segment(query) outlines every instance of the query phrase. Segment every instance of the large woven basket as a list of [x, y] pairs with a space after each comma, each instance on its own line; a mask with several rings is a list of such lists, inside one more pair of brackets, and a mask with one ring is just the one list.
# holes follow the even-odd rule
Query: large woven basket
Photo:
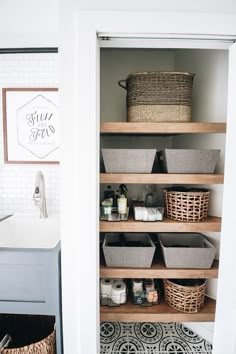
[[176, 280], [172, 280], [164, 279], [164, 287], [165, 299], [166, 303], [175, 309], [182, 312], [189, 313], [195, 313], [200, 311], [204, 305], [205, 293], [207, 280], [204, 279], [200, 281], [198, 279], [198, 284], [192, 286], [180, 285], [176, 283], [181, 279]]
[[2, 314], [0, 317], [0, 341], [6, 333], [11, 336], [12, 340], [9, 344], [9, 348], [4, 349], [0, 349], [0, 353], [7, 354], [56, 354], [56, 335], [54, 327], [55, 320], [54, 316], [50, 316], [18, 315], [6, 315]]
[[56, 338], [55, 329], [49, 336], [38, 342], [31, 344], [30, 345], [18, 348], [6, 349], [0, 350], [0, 353], [7, 354], [56, 354]]
[[189, 122], [191, 119], [191, 111], [192, 89], [194, 74], [183, 72], [141, 72], [129, 74], [126, 80], [119, 80], [119, 85], [127, 90], [127, 97], [126, 101], [127, 107], [127, 120], [130, 122]]
[[167, 188], [162, 191], [164, 192], [165, 210], [166, 216], [171, 219], [183, 222], [199, 222], [203, 221], [207, 219], [210, 194], [210, 190], [206, 189], [200, 189], [196, 188], [194, 189], [188, 189], [181, 186], [181, 189], [177, 188]]

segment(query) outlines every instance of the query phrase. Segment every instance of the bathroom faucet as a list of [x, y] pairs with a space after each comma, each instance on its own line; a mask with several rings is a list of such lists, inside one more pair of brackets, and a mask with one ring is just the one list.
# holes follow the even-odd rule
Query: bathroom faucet
[[40, 218], [46, 218], [48, 217], [46, 205], [45, 186], [45, 182], [43, 173], [40, 171], [38, 171], [35, 181], [35, 191], [33, 197], [34, 202], [37, 207], [39, 207], [40, 211]]

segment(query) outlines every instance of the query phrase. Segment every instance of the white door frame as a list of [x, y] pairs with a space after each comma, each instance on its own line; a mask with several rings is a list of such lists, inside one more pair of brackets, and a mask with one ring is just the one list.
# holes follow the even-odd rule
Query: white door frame
[[236, 192], [234, 187], [236, 172], [236, 158], [234, 158], [234, 151], [236, 151], [236, 125], [235, 121], [236, 109], [236, 102], [235, 98], [236, 86], [236, 43], [229, 49], [228, 97], [227, 120], [226, 151], [225, 156], [224, 190], [223, 197], [222, 222], [219, 273], [217, 296], [217, 303], [214, 336], [214, 354], [229, 353], [236, 353], [236, 297], [232, 294], [236, 294], [236, 282], [234, 282], [236, 265], [236, 257], [235, 253], [236, 245], [236, 238], [233, 237], [236, 224], [235, 209], [232, 202], [236, 196]]
[[[99, 56], [97, 33], [103, 32], [110, 33], [118, 33], [122, 32], [131, 34], [170, 33], [177, 34], [181, 33], [206, 34], [235, 35], [234, 25], [236, 21], [235, 16], [201, 14], [167, 13], [149, 13], [109, 12], [77, 12], [75, 0], [74, 6], [66, 6], [67, 0], [63, 0], [65, 9], [63, 19], [62, 43], [60, 52], [62, 57], [61, 74], [61, 105], [63, 149], [62, 164], [63, 173], [62, 214], [62, 282], [64, 349], [66, 354], [92, 354], [99, 353], [99, 301], [98, 297], [99, 287], [99, 263], [98, 252], [99, 222], [98, 218], [99, 192]], [[226, 319], [233, 329], [236, 316], [233, 310], [234, 300], [230, 293], [235, 294], [234, 281], [229, 282], [229, 276], [236, 265], [236, 259], [233, 255], [234, 247], [228, 248], [228, 240], [236, 225], [232, 210], [228, 210], [228, 201], [232, 198], [234, 178], [236, 174], [236, 162], [227, 153], [226, 158], [226, 167], [222, 234], [225, 240], [222, 244], [221, 256], [225, 258], [220, 263], [220, 274], [215, 332], [214, 354], [234, 353], [235, 347], [235, 339], [225, 342], [225, 338], [229, 336], [229, 327], [225, 325]], [[229, 87], [229, 107], [228, 122], [227, 151], [235, 149], [236, 126], [235, 122], [236, 102], [233, 98], [236, 79], [236, 70], [230, 69], [232, 76]], [[233, 47], [230, 64], [236, 55]]]

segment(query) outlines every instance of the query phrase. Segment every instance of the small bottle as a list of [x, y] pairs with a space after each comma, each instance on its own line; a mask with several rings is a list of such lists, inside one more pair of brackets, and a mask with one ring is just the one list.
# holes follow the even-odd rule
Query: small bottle
[[118, 208], [118, 213], [124, 215], [128, 214], [127, 213], [127, 199], [125, 195], [123, 194], [121, 194], [117, 200]]
[[106, 218], [106, 216], [111, 215], [112, 211], [113, 200], [110, 198], [111, 199], [106, 199], [102, 201], [101, 214], [101, 216]]
[[127, 185], [121, 184], [115, 193], [114, 202], [114, 206], [117, 207], [118, 207], [118, 200], [122, 194], [123, 195], [127, 198], [127, 192], [128, 190], [126, 186]]
[[126, 185], [124, 184], [122, 184], [119, 186], [120, 194], [123, 194], [127, 199], [127, 194], [128, 190]]
[[108, 185], [106, 190], [104, 192], [104, 200], [108, 199], [112, 199], [114, 202], [115, 194], [115, 193], [111, 186], [112, 185]]
[[156, 194], [152, 192], [152, 188], [150, 186], [146, 186], [146, 188], [148, 191], [148, 192], [145, 197], [145, 207], [156, 207], [157, 205], [157, 201]]
[[118, 213], [122, 215], [124, 217], [127, 213], [128, 201], [127, 196], [127, 192], [128, 190], [126, 185], [125, 184], [121, 184], [119, 187], [117, 202], [118, 209]]

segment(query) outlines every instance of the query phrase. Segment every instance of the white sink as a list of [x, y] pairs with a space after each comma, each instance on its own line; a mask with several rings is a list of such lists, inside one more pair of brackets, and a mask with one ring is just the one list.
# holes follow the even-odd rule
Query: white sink
[[26, 215], [18, 215], [16, 214], [0, 222], [0, 248], [22, 248], [47, 249], [51, 249], [55, 247], [60, 240], [60, 218], [59, 214], [54, 214], [45, 219], [40, 219], [39, 217]]

